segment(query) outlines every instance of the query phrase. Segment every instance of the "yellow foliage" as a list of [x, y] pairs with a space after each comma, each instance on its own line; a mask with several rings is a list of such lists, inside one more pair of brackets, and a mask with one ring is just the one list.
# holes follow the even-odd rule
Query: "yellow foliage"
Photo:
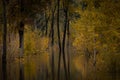
[[47, 47], [48, 49], [48, 45], [49, 39], [45, 37], [43, 37], [42, 39], [41, 37], [40, 43], [42, 47], [41, 48], [42, 51], [46, 49]]
[[76, 47], [77, 50], [82, 49], [83, 45], [84, 47], [85, 39], [83, 34], [81, 34], [78, 38], [77, 36], [73, 42], [73, 46]]
[[[38, 31], [32, 31], [28, 29], [28, 30], [26, 30], [26, 32], [25, 32], [25, 43], [24, 44], [25, 45], [25, 52], [26, 54], [31, 54], [32, 53], [32, 54], [40, 53], [46, 51], [47, 48], [48, 47], [48, 41], [50, 40], [47, 37], [40, 37], [40, 35], [38, 34]], [[26, 28], [27, 29], [27, 28]]]

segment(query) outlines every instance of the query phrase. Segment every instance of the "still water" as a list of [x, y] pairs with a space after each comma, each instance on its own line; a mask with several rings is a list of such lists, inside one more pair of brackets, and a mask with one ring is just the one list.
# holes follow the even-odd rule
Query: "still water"
[[[48, 63], [49, 59], [48, 56], [44, 55], [40, 56], [30, 56], [20, 60], [16, 58], [16, 59], [12, 61], [13, 60], [8, 61], [7, 66], [7, 80], [52, 80], [51, 75], [51, 70], [49, 62]], [[120, 80], [120, 75], [117, 73], [94, 73], [96, 74], [91, 73], [86, 76], [88, 77], [83, 77], [81, 73], [81, 72], [78, 71], [74, 69], [71, 69], [71, 74], [70, 79], [73, 80]], [[60, 80], [65, 80], [64, 73], [64, 72], [61, 68]], [[57, 80], [57, 67], [55, 69], [55, 80]], [[2, 74], [3, 73], [1, 69], [0, 71], [0, 80], [1, 80]], [[54, 65], [56, 66], [58, 65]], [[72, 71], [73, 70], [75, 71]]]

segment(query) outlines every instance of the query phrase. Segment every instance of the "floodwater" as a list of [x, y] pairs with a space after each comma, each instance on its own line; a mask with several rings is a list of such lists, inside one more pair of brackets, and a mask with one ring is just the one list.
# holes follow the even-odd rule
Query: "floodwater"
[[[49, 58], [47, 56], [43, 55], [41, 56], [43, 57], [39, 56], [30, 56], [20, 60], [16, 58], [16, 59], [12, 61], [8, 61], [7, 66], [7, 77], [6, 75], [7, 80], [52, 80], [51, 73], [51, 66], [48, 61], [49, 61]], [[115, 73], [99, 73], [93, 74], [91, 73], [86, 76], [88, 77], [83, 77], [81, 73], [82, 72], [77, 71], [78, 70], [72, 69], [76, 71], [73, 71], [71, 69], [71, 74], [70, 79], [73, 80], [120, 80], [120, 78], [119, 74]], [[65, 80], [64, 73], [63, 69], [62, 71], [61, 69], [60, 80]], [[56, 73], [57, 75], [57, 67], [55, 69], [55, 80], [57, 80]], [[0, 71], [0, 80], [2, 80], [2, 68]], [[56, 66], [58, 65], [54, 65]]]

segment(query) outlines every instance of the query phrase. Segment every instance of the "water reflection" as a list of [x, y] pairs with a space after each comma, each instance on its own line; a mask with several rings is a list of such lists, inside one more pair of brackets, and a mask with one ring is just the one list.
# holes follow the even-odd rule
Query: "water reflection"
[[22, 61], [21, 60], [20, 58], [19, 65], [20, 68], [19, 75], [20, 73], [19, 80], [24, 80], [24, 65]]
[[[38, 56], [33, 56], [35, 57], [31, 56], [33, 57], [27, 57], [24, 59], [20, 59], [22, 60], [16, 59], [17, 60], [10, 62], [12, 61], [8, 61], [7, 66], [7, 80], [51, 80], [51, 72], [50, 68], [48, 64], [48, 60], [49, 60], [48, 58], [44, 59], [42, 57]], [[119, 74], [115, 73], [93, 73], [95, 74], [90, 73], [86, 76], [88, 77], [86, 78], [83, 77], [81, 72], [74, 69], [72, 69], [71, 72], [71, 80], [87, 80], [85, 79], [90, 80], [120, 80], [120, 78]], [[64, 71], [63, 71], [64, 69], [61, 70], [61, 75], [60, 79], [63, 80], [65, 80], [64, 75]], [[2, 73], [2, 69], [0, 67], [0, 80], [1, 80], [2, 76], [1, 77]], [[56, 69], [55, 71], [57, 71]]]

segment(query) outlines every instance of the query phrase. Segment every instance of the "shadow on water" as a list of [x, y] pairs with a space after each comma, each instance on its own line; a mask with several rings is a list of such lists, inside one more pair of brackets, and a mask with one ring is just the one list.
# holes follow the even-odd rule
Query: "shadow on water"
[[[51, 69], [48, 64], [44, 64], [48, 62], [45, 62], [45, 58], [43, 62], [43, 59], [41, 57], [37, 56], [38, 57], [34, 56], [35, 57], [31, 56], [33, 57], [28, 57], [24, 59], [19, 60], [19, 59], [14, 60], [16, 61], [9, 62], [8, 60], [7, 67], [7, 80], [51, 80], [52, 76], [51, 78], [51, 73], [50, 70], [51, 72], [50, 68]], [[87, 76], [87, 80], [120, 80], [120, 77], [118, 73], [89, 73], [89, 75]], [[71, 80], [85, 80], [86, 78], [85, 79], [82, 75], [82, 72], [78, 71], [79, 70], [72, 69], [71, 72]], [[66, 79], [62, 76], [64, 76], [64, 72], [63, 70], [65, 69], [61, 70], [61, 80], [62, 80]], [[0, 80], [1, 80], [2, 76], [2, 69], [0, 64]]]
[[21, 60], [20, 58], [19, 64], [20, 68], [19, 75], [19, 80], [24, 80], [24, 65], [22, 61]]

